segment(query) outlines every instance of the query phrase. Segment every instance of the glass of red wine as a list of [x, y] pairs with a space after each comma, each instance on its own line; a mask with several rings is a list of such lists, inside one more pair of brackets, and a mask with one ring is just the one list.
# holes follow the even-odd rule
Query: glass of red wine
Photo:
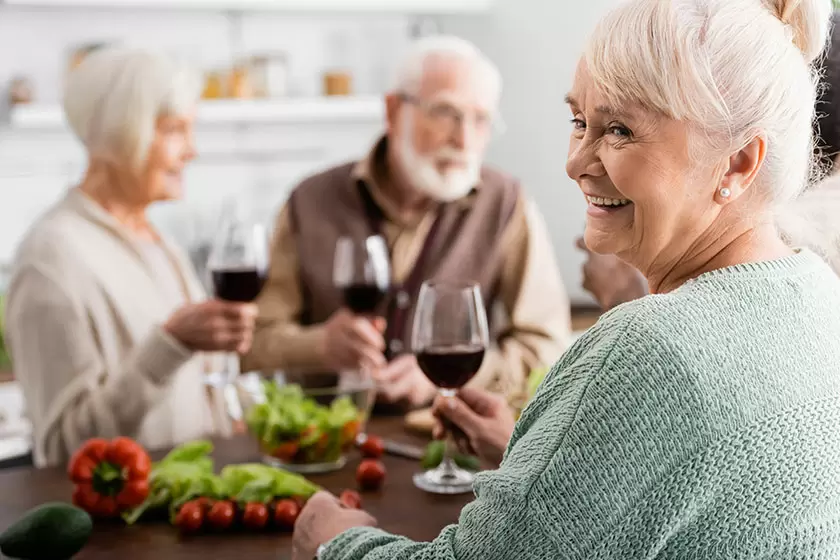
[[334, 260], [334, 284], [342, 290], [344, 305], [356, 314], [374, 317], [382, 312], [382, 306], [387, 296], [390, 285], [390, 267], [388, 251], [384, 239], [378, 235], [373, 235], [360, 240], [342, 236], [337, 242]]
[[[412, 345], [419, 367], [438, 389], [443, 398], [455, 398], [458, 390], [470, 381], [480, 368], [488, 343], [489, 336], [486, 313], [479, 285], [427, 281], [421, 287], [412, 329]], [[444, 446], [443, 459], [438, 467], [415, 475], [414, 482], [417, 487], [428, 492], [442, 494], [454, 494], [472, 491], [473, 474], [456, 466], [449, 452], [449, 444]]]
[[[220, 229], [211, 249], [208, 261], [208, 269], [211, 276], [215, 297], [222, 300], [238, 302], [253, 302], [259, 294], [264, 284], [268, 265], [268, 237], [264, 225], [256, 221], [243, 218], [234, 208], [223, 218]], [[209, 375], [208, 384], [223, 387], [230, 385], [239, 373], [239, 360], [237, 354], [228, 354], [223, 372]]]

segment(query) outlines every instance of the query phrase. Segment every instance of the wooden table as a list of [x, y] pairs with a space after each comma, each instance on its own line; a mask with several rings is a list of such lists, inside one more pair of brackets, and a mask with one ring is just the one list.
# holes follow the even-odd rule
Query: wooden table
[[[143, 523], [130, 527], [116, 523], [97, 526], [88, 544], [76, 558], [83, 560], [156, 560], [197, 559], [203, 556], [216, 559], [286, 559], [291, 557], [291, 536], [276, 533], [256, 534], [241, 533], [217, 535], [205, 534], [185, 538], [180, 536], [175, 528], [165, 523]], [[411, 479], [419, 467], [416, 461], [387, 456], [383, 460], [389, 472], [384, 487], [379, 493], [362, 494], [364, 508], [377, 518], [383, 529], [419, 540], [431, 540], [447, 525], [457, 521], [461, 508], [472, 499], [472, 494], [453, 496], [431, 495], [415, 488]], [[4, 529], [33, 507], [49, 501], [69, 501], [73, 487], [62, 470], [21, 468], [0, 472], [0, 529]], [[254, 442], [243, 435], [232, 439], [217, 442], [214, 456], [218, 470], [225, 464], [258, 461], [259, 457]], [[345, 468], [335, 473], [310, 477], [313, 481], [336, 494], [346, 488], [355, 488], [354, 474], [360, 457], [354, 452]], [[403, 433], [401, 419], [373, 419], [368, 431], [382, 436], [423, 445], [424, 441]]]

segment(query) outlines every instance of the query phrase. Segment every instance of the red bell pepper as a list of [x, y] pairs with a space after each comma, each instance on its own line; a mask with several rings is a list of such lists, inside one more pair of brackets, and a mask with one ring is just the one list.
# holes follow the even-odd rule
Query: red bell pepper
[[144, 448], [128, 437], [118, 437], [110, 441], [99, 438], [89, 439], [74, 454], [68, 466], [68, 475], [76, 485], [73, 495], [73, 503], [95, 517], [106, 518], [115, 516], [125, 510], [141, 504], [149, 494], [149, 477], [151, 470], [151, 460]]

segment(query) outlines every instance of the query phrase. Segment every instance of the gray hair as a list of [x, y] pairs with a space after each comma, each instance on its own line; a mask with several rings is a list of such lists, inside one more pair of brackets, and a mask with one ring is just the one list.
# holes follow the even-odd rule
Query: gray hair
[[155, 132], [156, 120], [162, 116], [184, 114], [195, 106], [201, 91], [201, 81], [196, 74], [166, 55], [141, 49], [121, 47], [111, 47], [98, 50], [86, 56], [82, 63], [69, 74], [64, 93], [64, 112], [70, 127], [92, 157], [100, 157], [127, 163], [136, 170], [145, 160]]
[[490, 95], [497, 103], [501, 94], [502, 80], [500, 72], [496, 65], [472, 43], [459, 37], [443, 35], [436, 35], [423, 38], [414, 42], [398, 66], [394, 86], [395, 91], [414, 93], [420, 86], [427, 63], [434, 59], [465, 61], [476, 66], [477, 70], [483, 74], [487, 81]]
[[816, 94], [816, 77], [809, 64], [819, 57], [826, 41], [831, 12], [830, 0], [633, 0], [622, 5], [601, 21], [590, 41], [586, 55], [590, 73], [613, 104], [635, 102], [670, 117], [695, 124], [703, 133], [705, 145], [714, 150], [737, 150], [760, 133], [767, 138], [767, 155], [755, 183], [771, 203], [782, 204], [796, 198], [814, 177], [812, 131]]

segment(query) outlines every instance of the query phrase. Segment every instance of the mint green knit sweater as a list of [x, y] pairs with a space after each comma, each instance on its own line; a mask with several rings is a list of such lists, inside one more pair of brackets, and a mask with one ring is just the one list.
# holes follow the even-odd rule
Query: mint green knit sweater
[[353, 529], [334, 539], [327, 547], [325, 560], [492, 559], [682, 559], [840, 559], [840, 280], [815, 254], [804, 251], [777, 261], [742, 265], [709, 273], [666, 295], [650, 296], [617, 308], [600, 319], [557, 363], [520, 419], [499, 470], [480, 474], [475, 485], [476, 499], [463, 510], [458, 524], [447, 527], [432, 543], [418, 543], [371, 528]]

